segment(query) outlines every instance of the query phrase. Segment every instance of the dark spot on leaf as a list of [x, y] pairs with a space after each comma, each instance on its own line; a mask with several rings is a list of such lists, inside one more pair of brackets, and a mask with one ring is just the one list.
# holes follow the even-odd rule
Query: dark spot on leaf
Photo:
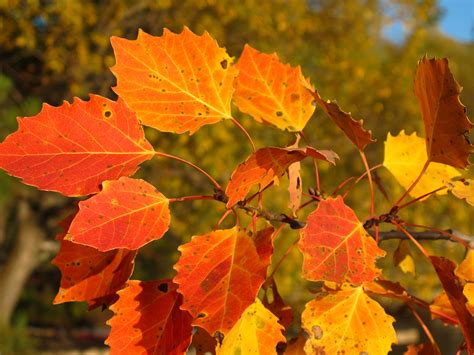
[[201, 314], [200, 312], [197, 316], [197, 318], [204, 318], [208, 315], [206, 314], [201, 312]]
[[277, 117], [281, 117], [283, 114], [283, 112], [281, 111], [277, 111], [276, 114]]
[[168, 292], [168, 284], [166, 283], [162, 283], [158, 286], [158, 290], [159, 290], [165, 293]]
[[225, 59], [221, 61], [220, 64], [223, 69], [227, 69], [228, 64], [227, 59], [226, 61]]

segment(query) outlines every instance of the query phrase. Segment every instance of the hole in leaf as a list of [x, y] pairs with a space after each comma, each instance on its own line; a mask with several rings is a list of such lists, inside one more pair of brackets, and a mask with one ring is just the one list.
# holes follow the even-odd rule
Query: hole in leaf
[[162, 283], [158, 286], [158, 290], [159, 290], [165, 293], [168, 291], [168, 284], [166, 283]]

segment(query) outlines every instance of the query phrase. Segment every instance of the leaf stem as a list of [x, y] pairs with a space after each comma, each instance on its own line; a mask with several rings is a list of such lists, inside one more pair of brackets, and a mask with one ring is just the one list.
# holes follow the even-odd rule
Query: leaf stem
[[193, 168], [198, 171], [205, 176], [213, 183], [216, 188], [223, 191], [222, 187], [219, 184], [213, 177], [201, 168], [193, 163], [182, 158], [169, 154], [155, 151], [155, 155], [175, 160], [185, 164]]
[[417, 247], [428, 260], [432, 260], [430, 258], [430, 256], [424, 247], [417, 241], [415, 237], [410, 234], [402, 225], [396, 222], [392, 222], [393, 224], [397, 226], [397, 228], [405, 234]]
[[359, 150], [360, 155], [362, 159], [367, 175], [369, 181], [369, 185], [371, 196], [371, 200], [370, 215], [371, 219], [374, 215], [375, 211], [375, 198], [373, 184], [371, 170], [369, 167], [366, 157], [365, 153], [361, 150]]
[[441, 354], [440, 350], [432, 334], [427, 326], [416, 310], [414, 306], [409, 303], [405, 303], [409, 308], [414, 316], [417, 320], [424, 331], [430, 342], [433, 346], [438, 352], [438, 354]]
[[399, 210], [408, 206], [420, 200], [437, 192], [448, 188], [445, 185], [434, 190], [422, 195], [411, 200], [406, 203], [399, 206], [398, 209]]
[[424, 165], [419, 174], [415, 180], [409, 187], [402, 195], [394, 204], [393, 207], [398, 206], [400, 202], [402, 202], [405, 197], [409, 194], [420, 180], [426, 171], [431, 161], [427, 160]]
[[[315, 175], [316, 187], [318, 193], [320, 193], [321, 192], [320, 181], [319, 171], [317, 163], [317, 159], [313, 157], [313, 162], [315, 171]], [[304, 141], [307, 146], [310, 146], [309, 141], [306, 137], [302, 130], [298, 132], [298, 133], [301, 138], [303, 138]]]
[[191, 196], [186, 196], [174, 198], [170, 198], [168, 199], [170, 203], [187, 201], [200, 200], [215, 200], [215, 198], [214, 196], [204, 195], [195, 195]]
[[247, 131], [234, 117], [230, 117], [231, 121], [244, 133], [250, 143], [252, 147], [252, 151], [255, 152], [256, 150], [255, 144], [254, 143], [251, 137]]

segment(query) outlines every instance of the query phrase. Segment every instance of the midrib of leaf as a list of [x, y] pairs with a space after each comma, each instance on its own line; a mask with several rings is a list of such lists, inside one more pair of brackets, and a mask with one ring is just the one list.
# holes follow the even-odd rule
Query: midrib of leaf
[[[216, 112], [223, 116], [223, 117], [231, 120], [232, 116], [219, 110], [215, 106], [204, 101], [197, 97], [187, 90], [184, 89], [173, 81], [163, 75], [155, 69], [150, 67], [149, 65], [141, 60], [130, 52], [126, 51], [129, 55], [139, 62], [145, 67], [149, 70], [158, 75], [164, 80], [173, 86], [178, 90], [187, 95], [196, 101], [202, 104], [211, 108]], [[179, 68], [174, 61], [169, 55], [166, 50], [163, 49], [163, 51], [171, 60], [176, 67]], [[152, 90], [158, 92], [158, 90], [153, 87]], [[218, 97], [219, 96], [217, 91], [216, 93]], [[154, 57], [151, 57], [153, 60], [154, 61]]]
[[[438, 118], [438, 112], [439, 110], [441, 97], [444, 90], [445, 82], [446, 81], [442, 80], [442, 84], [439, 96], [437, 98], [435, 113], [433, 118], [433, 122], [430, 133], [430, 141], [428, 149], [428, 155], [427, 159], [431, 162], [431, 154], [433, 142], [433, 138], [434, 132]], [[446, 72], [443, 73], [443, 79], [446, 74]]]
[[[229, 277], [227, 279], [227, 286], [226, 290], [230, 290], [230, 282], [234, 265], [236, 250], [237, 243], [239, 234], [239, 231], [234, 227], [232, 230], [233, 234], [235, 234], [235, 236], [232, 250], [233, 250], [232, 256], [231, 257], [231, 261], [229, 273]], [[227, 313], [227, 301], [230, 291], [226, 292], [225, 291], [224, 306], [225, 309], [224, 316], [221, 321], [220, 329], [224, 328], [223, 327], [224, 318]]]
[[[353, 305], [347, 319], [346, 326], [343, 335], [339, 338], [342, 340], [338, 343], [336, 351], [337, 350], [338, 352], [344, 340], [345, 335], [346, 335], [351, 323], [352, 323], [352, 319], [356, 310], [362, 290], [362, 286], [359, 286], [357, 289], [355, 297], [356, 297], [355, 302], [354, 300]], [[350, 297], [351, 298], [354, 296]]]
[[[255, 69], [257, 73], [259, 78], [263, 81], [264, 85], [264, 86], [272, 99], [273, 99], [280, 109], [284, 114], [284, 115], [290, 119], [292, 118], [285, 109], [280, 101], [274, 94], [270, 88], [268, 84], [266, 79], [262, 76], [262, 74], [258, 68], [257, 64], [256, 64], [252, 55], [250, 55], [251, 62]], [[269, 72], [271, 68], [269, 65]], [[286, 70], [285, 72], [285, 77], [286, 75]]]

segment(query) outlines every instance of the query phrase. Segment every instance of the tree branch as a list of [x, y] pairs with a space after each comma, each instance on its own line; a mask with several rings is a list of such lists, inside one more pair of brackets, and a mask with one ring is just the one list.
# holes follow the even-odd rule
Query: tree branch
[[[420, 232], [408, 231], [418, 240], [442, 240], [455, 241], [448, 235], [444, 234], [440, 232], [432, 231], [424, 231]], [[392, 230], [393, 231], [379, 232], [379, 239], [380, 241], [392, 239], [408, 239], [406, 235], [400, 231]], [[460, 239], [464, 241], [472, 248], [474, 248], [474, 236], [470, 236], [455, 230], [449, 229], [446, 232], [454, 235]], [[373, 237], [375, 237], [375, 232], [369, 229], [368, 233]]]

